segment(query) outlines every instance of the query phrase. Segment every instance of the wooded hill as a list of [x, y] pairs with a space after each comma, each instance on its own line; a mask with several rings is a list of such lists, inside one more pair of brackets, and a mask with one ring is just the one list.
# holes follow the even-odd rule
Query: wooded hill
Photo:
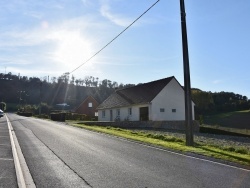
[[5, 74], [0, 74], [0, 102], [2, 101], [8, 104], [8, 103], [20, 105], [32, 104], [32, 105], [41, 103], [40, 101], [50, 106], [53, 106], [57, 104], [67, 103], [72, 109], [78, 106], [86, 97], [90, 95], [94, 97], [99, 103], [105, 100], [109, 95], [115, 91], [115, 88], [121, 88], [125, 87], [132, 86], [131, 84], [123, 85], [106, 79], [101, 81], [97, 78], [91, 77], [93, 76], [88, 76], [83, 79], [77, 79], [73, 76], [69, 79], [69, 73], [65, 73], [58, 78], [54, 77], [50, 78], [46, 77], [42, 79], [41, 78], [33, 77], [22, 76], [12, 75], [11, 73]]
[[[8, 104], [23, 105], [31, 104], [32, 105], [38, 105], [41, 101], [50, 106], [54, 106], [57, 104], [67, 103], [73, 109], [79, 105], [87, 96], [91, 95], [100, 103], [106, 99], [110, 94], [114, 92], [116, 88], [121, 88], [133, 86], [135, 84], [127, 84], [125, 85], [112, 81], [106, 79], [102, 80], [91, 76], [87, 76], [83, 79], [78, 79], [73, 76], [69, 77], [69, 73], [65, 73], [57, 78], [55, 77], [50, 78], [46, 77], [42, 78], [22, 76], [14, 75], [10, 73], [6, 74], [0, 73], [0, 102], [4, 102]], [[214, 93], [210, 92], [202, 91], [198, 89], [192, 89], [192, 98], [196, 105], [195, 108], [196, 116], [208, 114], [250, 109], [250, 100], [245, 96], [231, 92], [218, 92]]]

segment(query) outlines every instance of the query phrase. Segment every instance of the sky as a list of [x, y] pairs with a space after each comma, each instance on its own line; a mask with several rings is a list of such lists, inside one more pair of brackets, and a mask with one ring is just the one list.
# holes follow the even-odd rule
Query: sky
[[[45, 0], [41, 1], [33, 0], [0, 0], [0, 73], [10, 73], [23, 76], [43, 78], [47, 76], [56, 78], [66, 72], [72, 72], [70, 76], [74, 76], [79, 79], [88, 76], [98, 77], [100, 80], [107, 79], [125, 84], [133, 84], [144, 83], [168, 77], [173, 76], [183, 85], [184, 81], [183, 70], [182, 47], [180, 12], [179, 0], [161, 0], [151, 9], [115, 40], [98, 54], [89, 61], [86, 61], [107, 44], [152, 5], [157, 0]], [[232, 92], [246, 96], [250, 99], [250, 19], [250, 0], [229, 0], [225, 1], [211, 0], [186, 0], [185, 3], [190, 67], [191, 87], [213, 92]], [[76, 70], [75, 70], [80, 64], [85, 64]]]

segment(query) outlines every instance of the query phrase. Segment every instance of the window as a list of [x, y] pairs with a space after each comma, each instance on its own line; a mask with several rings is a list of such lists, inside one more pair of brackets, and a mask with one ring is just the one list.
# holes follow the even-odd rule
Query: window
[[89, 108], [93, 107], [93, 106], [92, 102], [89, 102], [88, 105]]
[[175, 113], [176, 111], [176, 109], [172, 109], [172, 112]]
[[105, 118], [105, 110], [103, 110], [102, 113], [102, 117]]
[[132, 108], [128, 108], [128, 115], [132, 115]]
[[119, 115], [120, 117], [120, 109], [117, 109], [116, 113], [118, 117]]
[[164, 108], [160, 108], [160, 112], [165, 112], [165, 109]]

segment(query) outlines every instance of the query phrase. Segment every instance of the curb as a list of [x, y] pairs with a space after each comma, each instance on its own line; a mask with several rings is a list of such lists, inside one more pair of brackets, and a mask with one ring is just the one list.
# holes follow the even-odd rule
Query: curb
[[21, 188], [36, 188], [35, 184], [31, 175], [24, 157], [22, 153], [21, 149], [14, 131], [9, 119], [6, 113], [5, 117], [6, 116], [9, 132], [12, 150], [14, 161], [15, 168], [16, 172], [18, 187]]

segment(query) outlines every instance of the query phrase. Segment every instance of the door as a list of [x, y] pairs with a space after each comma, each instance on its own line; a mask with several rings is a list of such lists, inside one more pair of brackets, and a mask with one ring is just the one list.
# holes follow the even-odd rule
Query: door
[[111, 109], [110, 112], [110, 121], [113, 121], [113, 113]]
[[149, 112], [148, 107], [141, 107], [140, 110], [140, 121], [148, 121], [149, 119]]

